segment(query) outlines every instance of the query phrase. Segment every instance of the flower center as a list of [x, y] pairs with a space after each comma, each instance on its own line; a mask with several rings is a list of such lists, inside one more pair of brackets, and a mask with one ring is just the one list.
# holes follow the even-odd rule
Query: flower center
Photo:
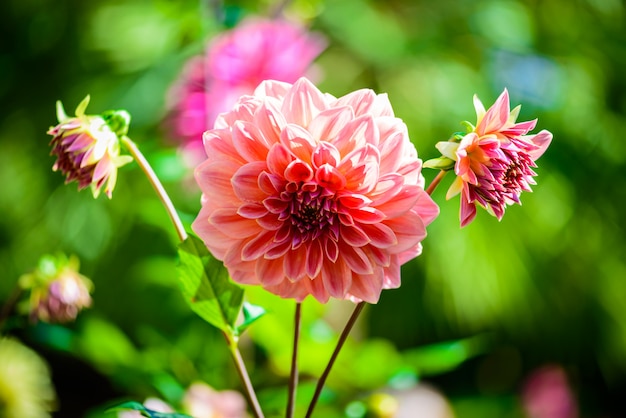
[[338, 237], [337, 204], [334, 198], [335, 193], [312, 182], [300, 184], [292, 182], [287, 185], [286, 190], [281, 193], [281, 200], [289, 203], [287, 208], [279, 217], [280, 220], [291, 222], [291, 229], [292, 233], [299, 236], [299, 241], [304, 242], [315, 239], [329, 230], [336, 239]]

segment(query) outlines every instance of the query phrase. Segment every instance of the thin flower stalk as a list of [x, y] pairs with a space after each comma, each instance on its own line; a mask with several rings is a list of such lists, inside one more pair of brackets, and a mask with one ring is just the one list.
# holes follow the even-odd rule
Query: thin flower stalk
[[296, 304], [294, 322], [294, 334], [293, 349], [291, 365], [291, 371], [289, 383], [288, 398], [286, 417], [291, 418], [294, 416], [296, 395], [298, 382], [298, 361], [297, 363], [299, 341], [301, 325], [301, 303], [297, 302]]
[[[356, 305], [338, 340], [337, 344], [325, 369], [317, 383], [313, 397], [307, 411], [306, 418], [310, 418], [311, 417], [328, 376], [348, 336], [361, 313], [365, 305], [365, 302], [361, 302]], [[446, 170], [441, 170], [426, 189], [426, 193], [431, 196], [434, 191], [447, 172]]]
[[[165, 208], [173, 224], [179, 238], [181, 242], [187, 239], [188, 235], [177, 212], [170, 198], [159, 179], [147, 160], [133, 141], [124, 135], [122, 142], [127, 148], [135, 159], [144, 173], [147, 177]], [[236, 342], [224, 334], [225, 339], [239, 375], [244, 386], [253, 411], [256, 418], [263, 418], [264, 416], [259, 403], [244, 362]]]

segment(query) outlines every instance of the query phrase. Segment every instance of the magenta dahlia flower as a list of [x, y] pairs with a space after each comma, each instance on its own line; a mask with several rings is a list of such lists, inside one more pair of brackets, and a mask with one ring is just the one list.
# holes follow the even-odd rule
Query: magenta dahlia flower
[[536, 166], [535, 160], [543, 154], [552, 140], [552, 134], [545, 130], [533, 135], [525, 135], [536, 126], [536, 120], [515, 123], [521, 106], [510, 111], [508, 93], [506, 88], [492, 107], [486, 111], [480, 100], [475, 95], [474, 104], [477, 115], [477, 125], [458, 142], [441, 142], [436, 145], [444, 156], [456, 161], [454, 168], [457, 177], [446, 194], [448, 199], [461, 192], [460, 222], [462, 227], [468, 224], [476, 217], [476, 205], [481, 206], [501, 221], [507, 205], [521, 204], [520, 196], [523, 191], [531, 191], [531, 185], [537, 184], [533, 177], [537, 175], [533, 170]]
[[249, 19], [230, 31], [222, 34], [213, 39], [204, 56], [194, 57], [186, 65], [180, 80], [176, 82], [170, 93], [172, 104], [171, 122], [174, 137], [182, 142], [190, 155], [202, 154], [200, 158], [204, 157], [202, 149], [202, 133], [211, 128], [218, 114], [229, 110], [242, 94], [251, 94], [261, 81], [270, 79], [293, 83], [307, 72], [312, 62], [325, 48], [326, 42], [320, 35], [309, 32], [299, 25], [283, 20], [271, 20]]
[[243, 96], [231, 111], [219, 116], [213, 129], [203, 134], [207, 159], [196, 168], [196, 179], [203, 193], [202, 208], [192, 227], [215, 257], [223, 261], [236, 283], [260, 285], [281, 297], [303, 300], [308, 294], [325, 303], [330, 297], [377, 302], [382, 289], [399, 287], [400, 283], [400, 266], [420, 254], [427, 226], [438, 214], [438, 208], [423, 188], [422, 165], [414, 147], [409, 140], [405, 123], [396, 118], [386, 95], [377, 95], [371, 90], [359, 90], [338, 99], [328, 94], [323, 94], [307, 79], [301, 78], [293, 85], [276, 81], [267, 81], [260, 84], [252, 96]]
[[[55, 127], [51, 127], [47, 133], [54, 136], [50, 143], [52, 147], [51, 154], [58, 157], [53, 166], [54, 171], [60, 170], [66, 177], [66, 183], [77, 181], [79, 190], [91, 186], [93, 197], [97, 197], [104, 186], [104, 192], [110, 199], [116, 183], [118, 166], [119, 167], [133, 160], [130, 156], [120, 155], [119, 138], [110, 125], [111, 121], [99, 115], [85, 115], [85, 110], [89, 102], [89, 95], [77, 107], [75, 117], [68, 117], [65, 113], [61, 102], [57, 102], [57, 115], [59, 122]], [[110, 112], [110, 115], [116, 117], [120, 115], [121, 112]]]

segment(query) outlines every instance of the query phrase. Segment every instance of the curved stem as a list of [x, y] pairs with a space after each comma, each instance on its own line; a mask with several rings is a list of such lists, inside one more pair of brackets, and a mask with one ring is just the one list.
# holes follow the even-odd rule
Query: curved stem
[[125, 136], [121, 138], [123, 143], [128, 149], [137, 163], [144, 172], [164, 206], [175, 228], [180, 240], [183, 241], [187, 238], [187, 234], [179, 217], [172, 203], [172, 202], [153, 169], [136, 145], [130, 138]]
[[[159, 179], [149, 163], [133, 141], [129, 138], [125, 136], [120, 138], [147, 177], [165, 208], [174, 226], [178, 236], [181, 242], [187, 239], [188, 235], [174, 207], [172, 202]], [[262, 412], [248, 373], [237, 345], [236, 341], [223, 333], [236, 366], [239, 375], [243, 383], [256, 418], [265, 418]]]
[[301, 324], [301, 303], [296, 301], [296, 305], [294, 321], [294, 334], [293, 349], [291, 365], [291, 371], [289, 383], [288, 400], [286, 414], [286, 418], [293, 418], [295, 410], [295, 403], [298, 381], [298, 367], [297, 362], [298, 346]]
[[262, 411], [254, 389], [252, 384], [244, 362], [236, 342], [224, 334], [224, 336], [227, 342], [234, 362], [240, 378], [246, 390], [246, 393], [254, 414], [255, 418], [264, 418], [264, 415]]
[[441, 170], [438, 174], [432, 181], [426, 190], [426, 192], [431, 196], [433, 192], [440, 182], [445, 176], [447, 172], [446, 170]]
[[336, 346], [328, 363], [316, 386], [316, 389], [306, 414], [305, 418], [310, 418], [312, 414], [321, 393], [323, 387], [333, 365], [350, 332], [363, 309], [365, 305], [365, 302], [359, 302], [356, 306], [351, 316], [345, 326], [341, 334]]

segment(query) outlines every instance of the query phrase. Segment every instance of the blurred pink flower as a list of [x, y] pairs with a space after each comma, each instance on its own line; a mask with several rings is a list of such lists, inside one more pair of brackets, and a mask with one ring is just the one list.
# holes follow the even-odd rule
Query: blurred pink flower
[[451, 142], [441, 142], [436, 145], [444, 156], [456, 161], [455, 168], [456, 178], [447, 193], [448, 199], [461, 192], [461, 204], [460, 213], [461, 227], [468, 224], [476, 217], [476, 204], [480, 205], [501, 221], [507, 205], [520, 204], [520, 196], [523, 191], [531, 191], [531, 185], [536, 184], [533, 178], [537, 174], [532, 170], [536, 166], [535, 162], [546, 150], [552, 139], [552, 134], [545, 130], [533, 135], [525, 135], [536, 126], [536, 120], [515, 123], [521, 106], [510, 111], [508, 93], [506, 88], [492, 107], [486, 111], [480, 100], [474, 95], [474, 104], [477, 115], [477, 126], [457, 143]]
[[578, 418], [578, 409], [575, 397], [571, 389], [566, 375], [564, 371], [560, 366], [554, 365], [548, 365], [534, 371], [527, 379], [524, 385], [522, 396], [523, 405], [528, 417], [529, 418]]
[[246, 410], [246, 402], [243, 396], [238, 392], [230, 390], [221, 391], [217, 391], [205, 383], [197, 382], [188, 387], [182, 402], [186, 412], [195, 418], [244, 418], [248, 417]]
[[30, 318], [34, 321], [42, 321], [52, 323], [66, 323], [75, 320], [79, 312], [92, 305], [92, 299], [90, 293], [93, 287], [92, 281], [79, 273], [79, 260], [73, 256], [68, 258], [63, 255], [53, 256], [46, 255], [41, 258], [38, 266], [33, 272], [23, 275], [19, 282], [21, 287], [31, 291], [29, 307]]
[[91, 186], [93, 197], [98, 197], [103, 186], [106, 195], [110, 198], [116, 183], [118, 166], [119, 167], [133, 160], [130, 156], [120, 156], [120, 150], [119, 139], [105, 118], [99, 115], [85, 115], [85, 111], [89, 101], [89, 95], [77, 107], [75, 117], [68, 117], [65, 113], [61, 102], [57, 102], [57, 115], [59, 122], [55, 127], [51, 127], [47, 133], [54, 136], [50, 143], [52, 147], [51, 155], [58, 157], [53, 166], [54, 171], [61, 170], [62, 174], [66, 176], [66, 183], [77, 181], [79, 190]]
[[377, 302], [382, 289], [400, 287], [400, 266], [421, 253], [421, 242], [426, 236], [426, 227], [438, 214], [439, 209], [423, 188], [422, 163], [408, 137], [406, 125], [395, 116], [386, 95], [363, 89], [339, 98], [321, 92], [304, 77], [293, 84], [267, 80], [257, 88], [253, 96], [243, 96], [232, 111], [219, 115], [214, 129], [204, 133], [204, 145], [208, 157], [196, 170], [196, 179], [203, 193], [202, 208], [192, 227], [215, 257], [223, 261], [237, 283], [261, 285], [270, 292], [300, 301], [310, 294], [323, 303], [331, 297]]
[[308, 32], [302, 26], [283, 20], [272, 20], [250, 19], [244, 21], [237, 27], [216, 37], [211, 43], [205, 55], [192, 58], [185, 67], [182, 75], [170, 92], [172, 104], [171, 122], [174, 137], [184, 144], [188, 158], [199, 162], [204, 158], [201, 141], [203, 132], [212, 128], [217, 115], [230, 109], [240, 96], [252, 93], [261, 81], [271, 79], [292, 83], [305, 74], [313, 61], [326, 46], [326, 40], [320, 35]]

